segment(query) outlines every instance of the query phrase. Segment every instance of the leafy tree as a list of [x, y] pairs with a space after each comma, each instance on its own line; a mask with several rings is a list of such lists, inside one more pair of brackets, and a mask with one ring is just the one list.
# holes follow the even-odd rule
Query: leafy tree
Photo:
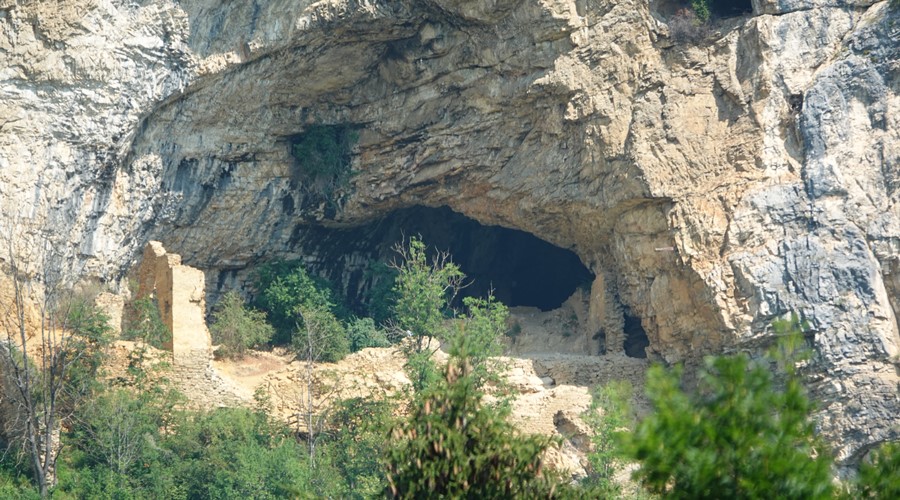
[[229, 291], [222, 297], [213, 314], [213, 322], [210, 329], [214, 341], [220, 345], [216, 353], [224, 357], [239, 359], [243, 358], [247, 350], [261, 345], [270, 341], [274, 333], [273, 327], [267, 323], [265, 313], [244, 307], [244, 301], [236, 291]]
[[863, 462], [860, 467], [857, 483], [857, 498], [893, 499], [900, 498], [900, 443], [894, 442], [887, 442], [872, 452], [869, 460]]
[[509, 316], [508, 309], [505, 305], [495, 299], [491, 293], [487, 298], [465, 297], [463, 301], [466, 310], [466, 316], [456, 321], [456, 331], [451, 334], [449, 341], [451, 354], [465, 350], [469, 353], [467, 359], [472, 368], [472, 375], [477, 386], [481, 387], [485, 382], [501, 383], [499, 375], [499, 366], [496, 358], [503, 353], [503, 338], [507, 329], [506, 325]]
[[[42, 498], [46, 498], [56, 482], [56, 470], [60, 444], [59, 431], [84, 398], [95, 389], [95, 379], [109, 335], [108, 318], [93, 305], [89, 297], [76, 295], [67, 297], [62, 286], [61, 275], [49, 255], [42, 260], [35, 255], [36, 248], [15, 240], [15, 227], [9, 227], [9, 234], [0, 235], [8, 246], [3, 260], [10, 279], [11, 291], [10, 303], [0, 311], [0, 364], [4, 372], [0, 382], [0, 398], [14, 413], [13, 417], [0, 422], [0, 430], [8, 447], [4, 452], [12, 450], [15, 457], [23, 462]], [[48, 254], [55, 252], [50, 241], [44, 241]], [[30, 269], [38, 269], [39, 276]]]
[[659, 366], [652, 367], [647, 374], [646, 390], [654, 412], [639, 424], [634, 434], [626, 437], [626, 451], [642, 465], [635, 475], [650, 491], [674, 498], [828, 498], [832, 493], [829, 452], [814, 436], [812, 423], [808, 419], [812, 406], [796, 376], [789, 372], [783, 387], [777, 387], [768, 359], [754, 362], [745, 355], [727, 357], [709, 357], [699, 375], [698, 392], [688, 393], [680, 386], [681, 368], [669, 371]]
[[301, 262], [290, 262], [278, 261], [261, 267], [256, 276], [256, 287], [259, 292], [257, 306], [268, 313], [268, 319], [275, 329], [272, 341], [277, 344], [289, 343], [294, 332], [303, 329], [303, 320], [300, 313], [302, 307], [326, 309], [339, 318], [347, 317], [345, 308], [334, 300], [335, 294], [326, 280], [309, 276]]
[[621, 451], [619, 443], [621, 432], [632, 429], [634, 422], [629, 403], [633, 389], [628, 381], [612, 381], [593, 390], [591, 407], [584, 416], [585, 423], [589, 425], [594, 433], [592, 440], [594, 450], [587, 455], [591, 466], [591, 472], [584, 482], [595, 486], [607, 496], [619, 496], [621, 493], [619, 485], [613, 481], [615, 475], [621, 468]]
[[350, 351], [350, 343], [343, 325], [331, 311], [323, 307], [312, 307], [302, 306], [299, 315], [302, 320], [303, 327], [293, 335], [292, 347], [301, 359], [309, 360], [311, 362], [336, 362], [344, 358]]
[[479, 389], [467, 356], [468, 349], [463, 345], [447, 366], [442, 379], [426, 389], [407, 422], [394, 428], [391, 435], [392, 445], [387, 454], [388, 496], [400, 498], [549, 498], [565, 488], [543, 470], [542, 455], [553, 440], [539, 436], [523, 436], [507, 421], [508, 409], [487, 407], [482, 404], [483, 393]]
[[397, 297], [394, 312], [396, 324], [401, 334], [411, 338], [410, 342], [407, 346], [407, 370], [416, 390], [422, 389], [438, 377], [431, 359], [433, 352], [430, 348], [432, 338], [445, 338], [447, 334], [444, 324], [446, 315], [450, 314], [450, 305], [462, 286], [465, 276], [457, 265], [453, 264], [448, 253], [439, 251], [430, 260], [426, 253], [426, 245], [419, 239], [414, 237], [409, 240], [407, 245], [397, 245], [394, 250], [399, 254], [400, 262], [393, 262], [392, 267], [398, 271], [394, 286], [394, 291]]
[[133, 301], [126, 307], [125, 316], [125, 322], [122, 335], [126, 340], [139, 340], [158, 349], [165, 349], [167, 345], [171, 345], [172, 339], [172, 334], [161, 318], [158, 306], [154, 298], [148, 296]]
[[355, 352], [365, 348], [376, 347], [388, 347], [390, 343], [385, 332], [377, 326], [372, 318], [356, 318], [347, 325], [347, 333], [350, 343], [350, 351]]
[[323, 437], [319, 463], [327, 462], [335, 473], [329, 479], [337, 488], [336, 496], [347, 498], [373, 498], [379, 496], [387, 486], [383, 471], [382, 457], [388, 445], [387, 437], [393, 421], [392, 411], [394, 406], [388, 401], [378, 401], [360, 398], [339, 401], [329, 419], [329, 428]]
[[272, 499], [289, 497], [308, 488], [309, 478], [302, 448], [284, 427], [273, 423], [263, 414], [244, 409], [220, 409], [211, 412], [189, 415], [181, 424], [177, 432], [166, 440], [165, 447], [177, 461], [172, 468], [174, 474], [184, 490], [186, 498], [239, 498]]

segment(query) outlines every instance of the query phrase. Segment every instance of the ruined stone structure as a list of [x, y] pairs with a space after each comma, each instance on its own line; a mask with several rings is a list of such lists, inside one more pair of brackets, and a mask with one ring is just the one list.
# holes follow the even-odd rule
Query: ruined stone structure
[[203, 271], [182, 264], [180, 255], [167, 253], [160, 242], [152, 241], [146, 245], [138, 273], [138, 298], [153, 296], [158, 305], [161, 318], [172, 334], [172, 343], [166, 347], [172, 353], [172, 379], [183, 392], [190, 395], [192, 403], [202, 407], [235, 406], [245, 404], [247, 399], [238, 395], [232, 385], [217, 374], [212, 365], [212, 344], [205, 320], [205, 280]]

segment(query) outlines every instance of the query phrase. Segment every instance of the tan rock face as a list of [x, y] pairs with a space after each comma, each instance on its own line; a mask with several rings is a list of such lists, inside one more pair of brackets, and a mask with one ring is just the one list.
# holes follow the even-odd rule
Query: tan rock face
[[[41, 2], [4, 2], [0, 12], [3, 79], [0, 83], [0, 187], [4, 225], [14, 217], [28, 222], [25, 238], [43, 232], [68, 251], [63, 267], [116, 282], [146, 240], [155, 237], [216, 280], [216, 271], [242, 269], [272, 255], [304, 255], [304, 235], [309, 224], [359, 225], [404, 206], [447, 206], [481, 222], [522, 229], [559, 246], [573, 249], [598, 277], [591, 288], [590, 323], [615, 339], [625, 314], [640, 319], [653, 357], [691, 361], [708, 352], [760, 347], [770, 342], [769, 321], [794, 310], [813, 327], [808, 337], [816, 352], [810, 384], [825, 402], [821, 428], [835, 440], [841, 459], [853, 459], [871, 444], [898, 436], [890, 423], [899, 410], [896, 368], [900, 211], [897, 207], [899, 154], [897, 13], [882, 2], [755, 2], [755, 15], [723, 22], [701, 45], [672, 42], [665, 17], [638, 0], [371, 1], [267, 2], [70, 0], [48, 7]], [[316, 124], [343, 124], [358, 129], [350, 180], [325, 199], [290, 155], [291, 139]], [[854, 400], [866, 411], [847, 410]]]

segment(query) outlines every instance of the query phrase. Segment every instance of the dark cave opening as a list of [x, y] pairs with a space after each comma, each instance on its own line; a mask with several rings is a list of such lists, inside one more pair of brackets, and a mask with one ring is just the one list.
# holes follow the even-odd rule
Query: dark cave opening
[[411, 236], [420, 236], [430, 249], [450, 252], [453, 260], [467, 276], [470, 283], [462, 292], [463, 296], [486, 296], [491, 289], [497, 299], [510, 307], [521, 306], [536, 307], [545, 311], [557, 308], [580, 286], [591, 283], [594, 276], [573, 252], [553, 245], [526, 232], [495, 226], [486, 226], [444, 207], [435, 209], [417, 206], [396, 211], [384, 218], [356, 228], [340, 229], [311, 226], [299, 227], [295, 233], [295, 248], [307, 258], [311, 271], [338, 283], [354, 309], [364, 308], [367, 292], [372, 286], [371, 263], [376, 262], [390, 262], [397, 257], [392, 246]]
[[726, 18], [739, 16], [751, 13], [754, 11], [750, 0], [709, 0], [710, 11], [713, 16], [720, 18]]
[[647, 358], [646, 349], [649, 345], [649, 340], [639, 317], [624, 314], [624, 332], [625, 336], [624, 343], [624, 351], [627, 356], [635, 358]]

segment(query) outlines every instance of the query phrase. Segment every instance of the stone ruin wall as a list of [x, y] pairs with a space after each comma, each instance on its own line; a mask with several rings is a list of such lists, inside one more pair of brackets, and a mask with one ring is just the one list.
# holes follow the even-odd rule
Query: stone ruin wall
[[164, 347], [171, 352], [172, 369], [170, 376], [178, 389], [185, 393], [194, 405], [206, 408], [246, 405], [250, 400], [217, 373], [212, 365], [212, 347], [211, 338], [205, 322], [205, 276], [201, 270], [182, 264], [180, 255], [168, 253], [160, 242], [152, 241], [146, 245], [138, 273], [138, 287], [137, 298], [153, 296], [158, 305], [161, 318], [172, 334], [172, 342]]

